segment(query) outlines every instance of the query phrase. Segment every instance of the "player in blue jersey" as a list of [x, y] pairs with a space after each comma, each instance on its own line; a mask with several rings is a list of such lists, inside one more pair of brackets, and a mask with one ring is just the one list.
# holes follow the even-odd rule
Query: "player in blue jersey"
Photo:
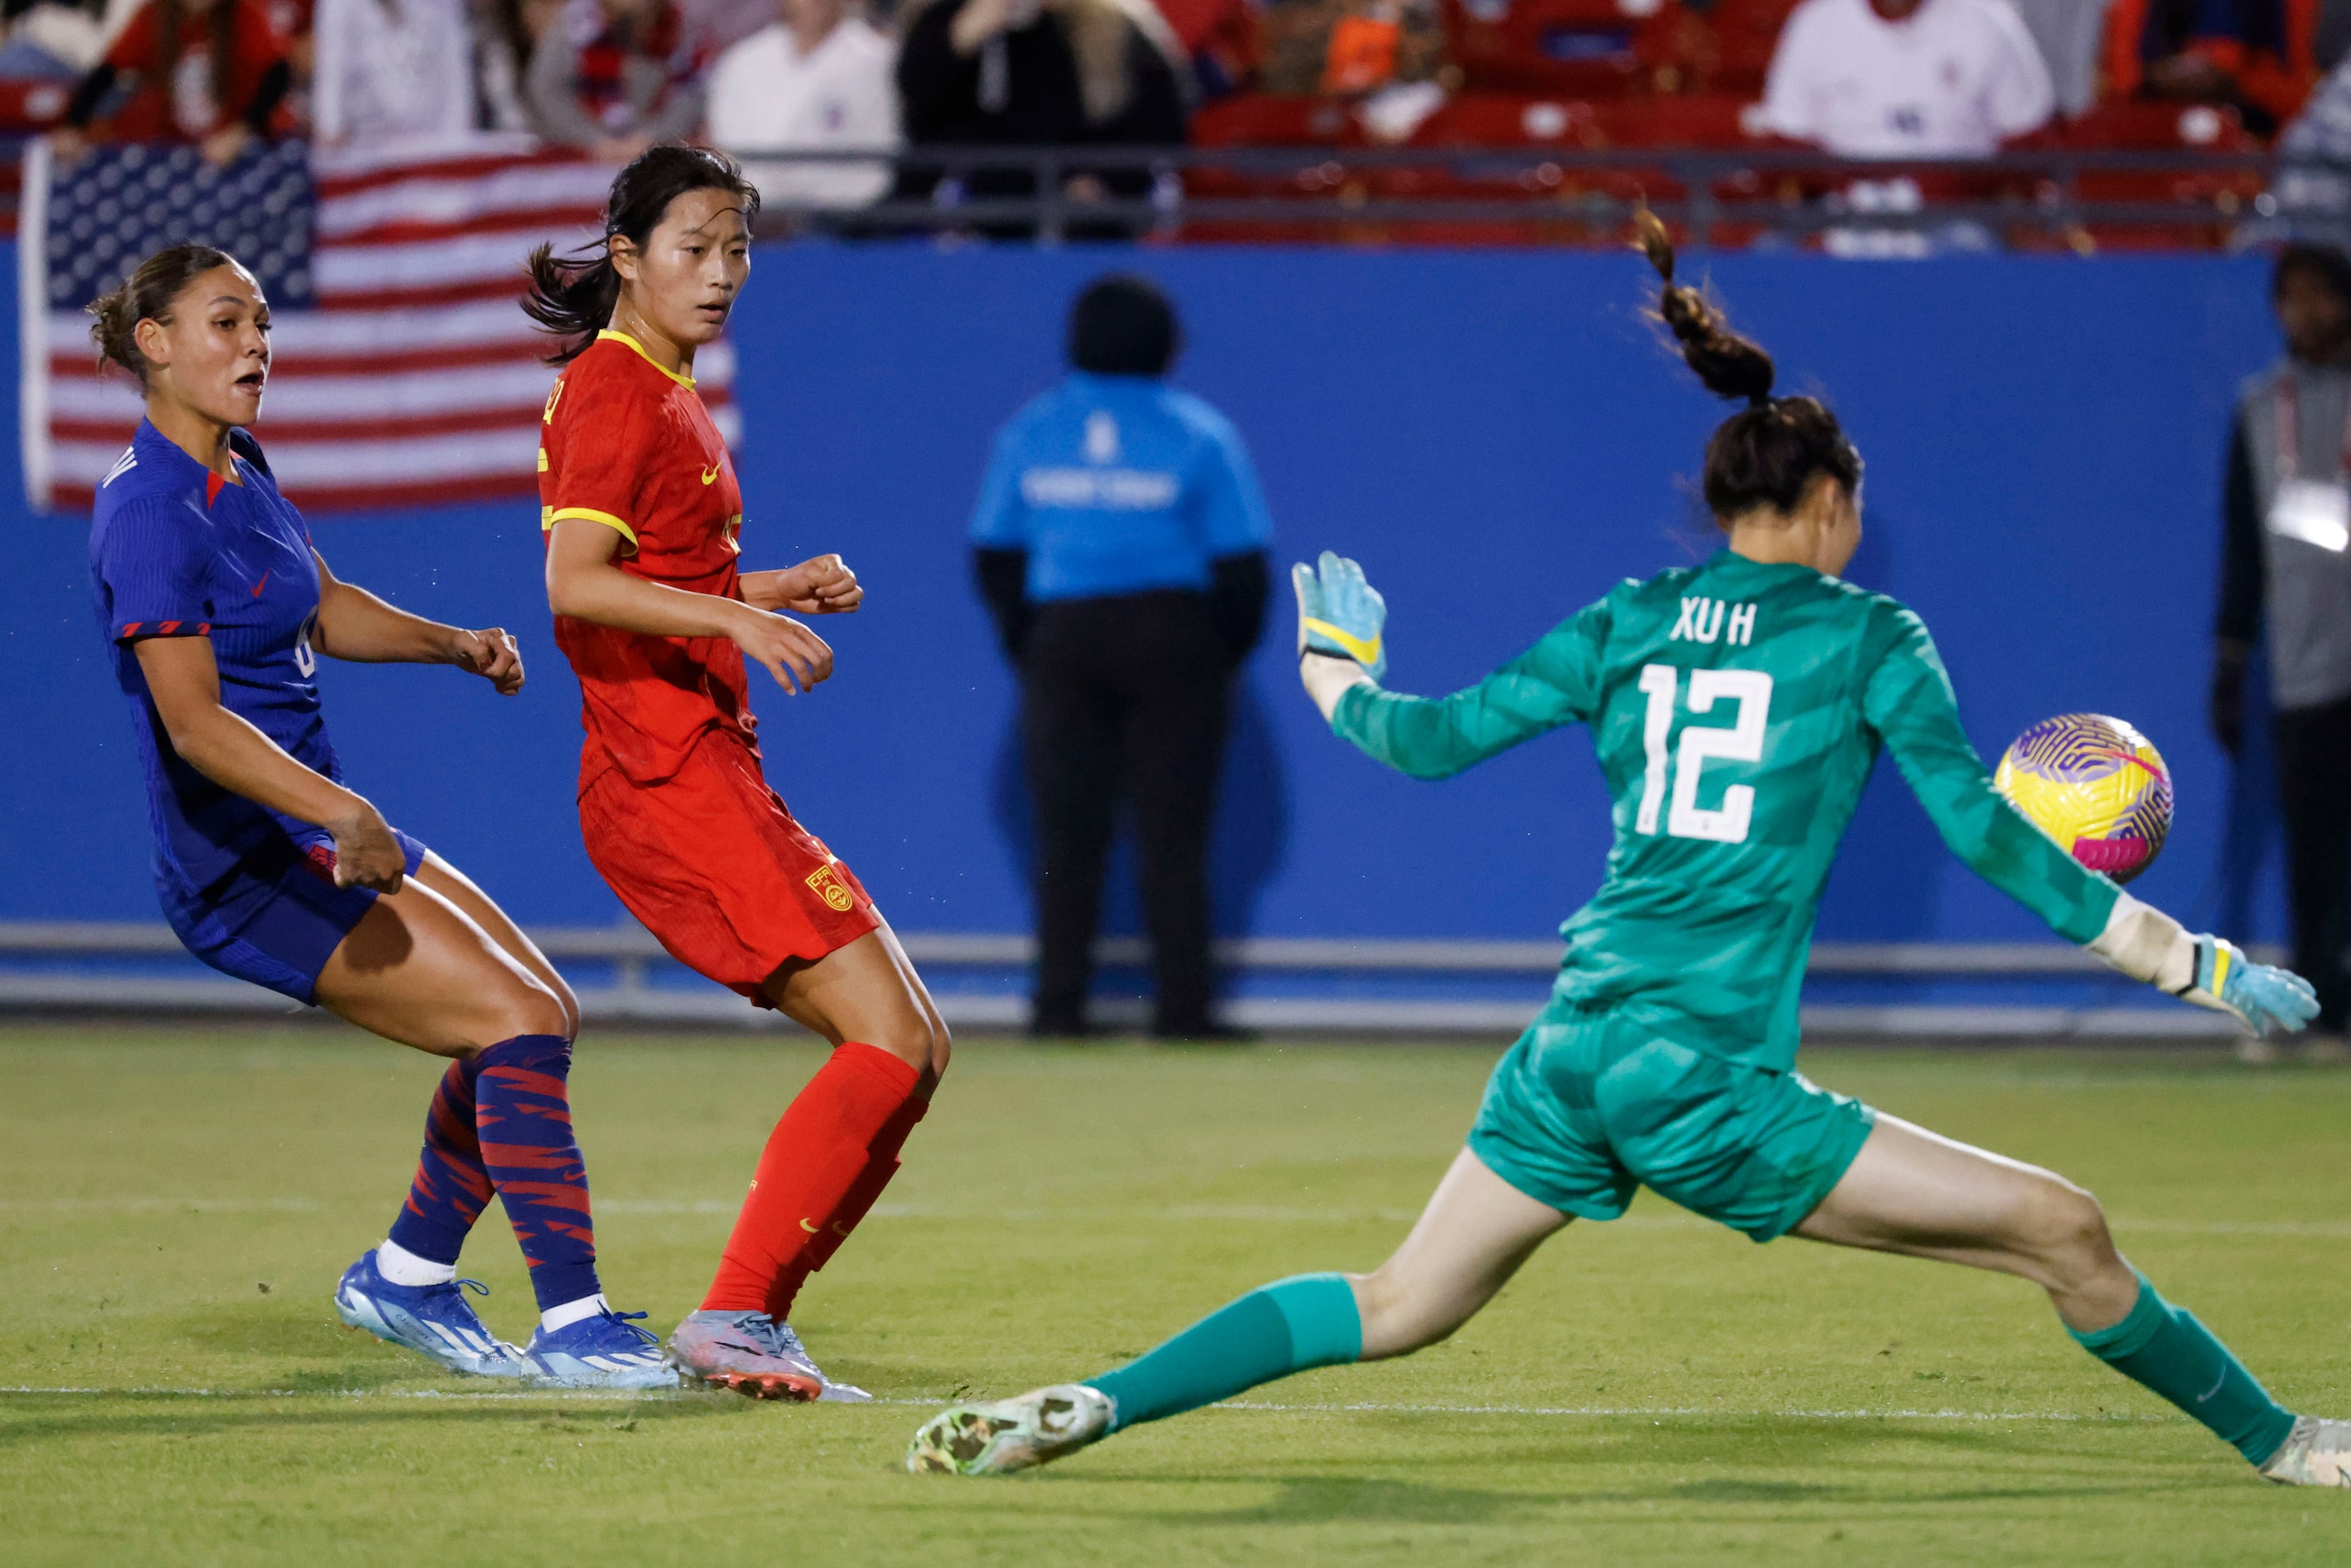
[[[578, 1004], [556, 970], [489, 897], [346, 786], [321, 714], [316, 658], [457, 664], [512, 695], [525, 677], [515, 643], [502, 630], [465, 631], [411, 615], [332, 576], [246, 429], [259, 413], [270, 363], [269, 308], [253, 277], [229, 255], [204, 246], [162, 250], [91, 309], [101, 355], [140, 381], [147, 416], [98, 490], [89, 549], [97, 610], [134, 717], [155, 840], [154, 872], [164, 915], [189, 950], [209, 965], [451, 1061], [432, 1103], [419, 1168], [388, 1237], [343, 1274], [335, 1298], [342, 1320], [457, 1371], [566, 1386], [658, 1386], [674, 1382], [653, 1337], [610, 1309], [600, 1291], [585, 1169], [569, 1122], [567, 1078]], [[493, 1193], [500, 1197], [528, 1263], [542, 1318], [527, 1351], [499, 1343], [476, 1318], [455, 1274], [461, 1243]]]
[[1249, 1292], [1123, 1367], [1013, 1398], [953, 1406], [923, 1425], [907, 1456], [910, 1469], [977, 1476], [1018, 1470], [1307, 1368], [1398, 1356], [1443, 1340], [1485, 1306], [1522, 1263], [1573, 1219], [1613, 1220], [1643, 1186], [1763, 1243], [1786, 1236], [1996, 1270], [2038, 1285], [2082, 1348], [2207, 1427], [2273, 1482], [2351, 1487], [2351, 1423], [2301, 1416], [2279, 1403], [2196, 1317], [2168, 1301], [2118, 1251], [2096, 1199], [2056, 1175], [1949, 1140], [1814, 1086], [1796, 1071], [1798, 998], [1814, 914], [1836, 850], [1880, 750], [1888, 750], [1948, 846], [1977, 873], [2120, 971], [2262, 1030], [2301, 1029], [2318, 1009], [2308, 983], [2179, 925], [2081, 865], [2002, 800], [1960, 726], [1949, 677], [1917, 615], [1840, 579], [1860, 541], [1860, 457], [1831, 412], [1811, 397], [1773, 397], [1774, 362], [1673, 277], [1674, 253], [1661, 224], [1644, 213], [1649, 254], [1667, 282], [1659, 310], [1708, 388], [1745, 403], [1709, 440], [1702, 485], [1726, 547], [1706, 563], [1622, 584], [1475, 686], [1437, 701], [1383, 690], [1384, 605], [1352, 561], [1297, 567], [1301, 680], [1336, 734], [1409, 776], [1441, 779], [1562, 725], [1586, 724], [1614, 800], [1614, 843], [1601, 890], [1562, 929], [1569, 947], [1550, 1003], [1497, 1066], [1468, 1139], [1408, 1237], [1376, 1271], [1298, 1275]]

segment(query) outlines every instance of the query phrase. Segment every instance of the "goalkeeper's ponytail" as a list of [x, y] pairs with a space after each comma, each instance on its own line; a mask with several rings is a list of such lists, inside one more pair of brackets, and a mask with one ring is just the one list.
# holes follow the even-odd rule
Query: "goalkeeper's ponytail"
[[1812, 396], [1773, 397], [1776, 368], [1771, 355], [1752, 340], [1730, 329], [1719, 308], [1697, 288], [1675, 282], [1676, 251], [1665, 225], [1644, 205], [1635, 214], [1641, 248], [1663, 281], [1656, 315], [1674, 334], [1684, 360], [1711, 392], [1749, 405], [1719, 426], [1708, 443], [1702, 492], [1719, 523], [1766, 506], [1781, 513], [1793, 512], [1818, 476], [1828, 475], [1851, 495], [1859, 486], [1863, 462], [1832, 411]]

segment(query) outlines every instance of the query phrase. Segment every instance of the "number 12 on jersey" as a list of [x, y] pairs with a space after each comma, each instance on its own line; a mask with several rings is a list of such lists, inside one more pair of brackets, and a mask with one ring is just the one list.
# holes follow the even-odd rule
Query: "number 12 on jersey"
[[1746, 841], [1750, 825], [1755, 790], [1746, 784], [1727, 787], [1719, 809], [1703, 810], [1697, 803], [1704, 764], [1709, 758], [1753, 763], [1761, 760], [1773, 680], [1767, 673], [1731, 669], [1700, 669], [1690, 673], [1687, 704], [1691, 715], [1709, 713], [1720, 698], [1736, 701], [1740, 711], [1732, 727], [1687, 725], [1682, 730], [1677, 753], [1669, 746], [1676, 716], [1681, 671], [1670, 664], [1654, 664], [1643, 667], [1637, 684], [1647, 698], [1644, 733], [1646, 763], [1635, 828], [1643, 835], [1656, 835], [1667, 798], [1667, 773], [1673, 773], [1669, 810], [1664, 810], [1667, 836], [1735, 843]]

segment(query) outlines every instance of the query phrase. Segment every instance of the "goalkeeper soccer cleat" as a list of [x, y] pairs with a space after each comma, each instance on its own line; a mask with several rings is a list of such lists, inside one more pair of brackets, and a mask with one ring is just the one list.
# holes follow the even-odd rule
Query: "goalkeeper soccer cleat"
[[486, 1296], [488, 1289], [477, 1281], [459, 1280], [424, 1287], [401, 1286], [382, 1277], [372, 1249], [344, 1271], [334, 1295], [338, 1314], [345, 1324], [418, 1353], [450, 1371], [471, 1375], [518, 1377], [527, 1370], [519, 1351], [496, 1339], [477, 1317], [465, 1295], [465, 1287]]
[[1044, 1387], [1006, 1401], [953, 1406], [930, 1419], [919, 1429], [909, 1448], [905, 1467], [913, 1473], [936, 1472], [973, 1476], [1010, 1473], [1046, 1463], [1093, 1444], [1110, 1434], [1115, 1410], [1110, 1398], [1090, 1386], [1067, 1385]]
[[2306, 1416], [2297, 1418], [2284, 1444], [2259, 1471], [2265, 1479], [2280, 1484], [2351, 1489], [2351, 1422], [2324, 1420]]

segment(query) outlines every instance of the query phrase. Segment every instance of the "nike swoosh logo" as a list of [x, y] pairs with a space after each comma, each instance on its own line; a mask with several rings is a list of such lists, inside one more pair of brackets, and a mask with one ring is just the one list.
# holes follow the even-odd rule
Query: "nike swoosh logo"
[[251, 591], [253, 597], [258, 598], [263, 592], [271, 572], [266, 570]]
[[803, 1218], [799, 1223], [804, 1231], [810, 1234], [819, 1234], [819, 1228], [810, 1223], [807, 1219]]
[[705, 486], [714, 483], [720, 471], [720, 465], [714, 465], [701, 474], [701, 482]]

